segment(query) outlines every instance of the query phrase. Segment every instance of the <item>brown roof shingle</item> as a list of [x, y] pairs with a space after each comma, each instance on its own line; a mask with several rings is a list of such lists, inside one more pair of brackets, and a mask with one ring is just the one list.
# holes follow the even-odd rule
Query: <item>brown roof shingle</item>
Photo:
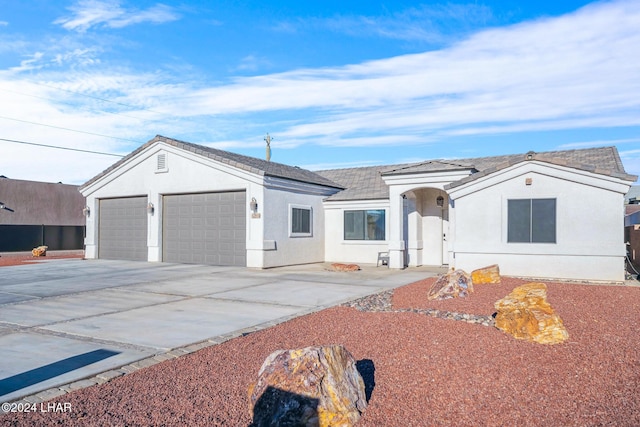
[[82, 185], [80, 191], [85, 188], [113, 170], [151, 145], [159, 141], [170, 145], [229, 165], [258, 175], [275, 177], [340, 189], [345, 188], [314, 172], [304, 169], [275, 162], [268, 161], [231, 152], [186, 142], [158, 135], [157, 136], [134, 151]]
[[317, 173], [347, 188], [325, 199], [331, 201], [385, 199], [389, 197], [389, 191], [381, 176], [456, 170], [471, 170], [473, 173], [467, 177], [446, 186], [447, 190], [490, 174], [497, 171], [527, 160], [527, 156], [531, 154], [531, 160], [536, 160], [556, 164], [631, 181], [635, 181], [637, 177], [626, 173], [617, 151], [615, 147], [595, 148], [520, 154], [449, 160], [430, 160], [422, 162], [396, 165], [317, 171]]

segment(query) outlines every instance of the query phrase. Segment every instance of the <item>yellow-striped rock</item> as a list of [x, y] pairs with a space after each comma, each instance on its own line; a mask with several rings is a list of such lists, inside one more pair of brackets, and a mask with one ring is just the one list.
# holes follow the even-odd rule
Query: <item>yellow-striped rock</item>
[[543, 344], [555, 344], [560, 343], [568, 339], [569, 335], [561, 319], [554, 311], [546, 299], [548, 289], [544, 283], [530, 283], [516, 288], [508, 295], [495, 303], [496, 311], [495, 324], [497, 328], [517, 338]]
[[48, 246], [41, 246], [34, 248], [32, 251], [32, 256], [36, 257], [45, 256], [48, 248]]
[[472, 271], [471, 276], [472, 282], [474, 285], [481, 284], [497, 284], [501, 283], [501, 279], [500, 275], [499, 266], [496, 264]]
[[341, 344], [332, 346], [314, 347], [292, 350], [278, 350], [268, 356], [260, 369], [256, 383], [249, 387], [250, 410], [253, 416], [253, 426], [263, 426], [280, 425], [349, 427], [355, 425], [367, 405], [364, 382], [358, 371], [353, 357]]

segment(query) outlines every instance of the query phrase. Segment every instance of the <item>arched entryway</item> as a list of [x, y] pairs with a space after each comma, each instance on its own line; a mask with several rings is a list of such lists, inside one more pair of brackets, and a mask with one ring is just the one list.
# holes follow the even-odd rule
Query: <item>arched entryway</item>
[[404, 201], [403, 236], [406, 242], [406, 248], [405, 265], [412, 266], [426, 265], [431, 266], [449, 265], [449, 249], [448, 244], [449, 234], [449, 197], [445, 191], [437, 188], [419, 188], [408, 191], [403, 194]]

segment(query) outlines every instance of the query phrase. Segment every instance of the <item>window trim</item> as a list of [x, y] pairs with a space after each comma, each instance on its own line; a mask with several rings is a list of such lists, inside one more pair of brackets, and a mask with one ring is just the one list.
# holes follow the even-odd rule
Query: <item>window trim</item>
[[[366, 209], [344, 209], [342, 217], [342, 236], [343, 242], [348, 243], [370, 243], [370, 244], [383, 242], [387, 241], [387, 231], [388, 227], [387, 220], [387, 209], [383, 208], [372, 208]], [[366, 239], [366, 230], [364, 230], [364, 239], [357, 239], [347, 238], [346, 233], [346, 218], [347, 212], [364, 212], [363, 225], [364, 227], [367, 213], [371, 211], [382, 211], [384, 218], [382, 222], [384, 228], [383, 233], [384, 235], [382, 239]]]
[[[299, 237], [313, 237], [313, 211], [312, 206], [308, 205], [293, 204], [289, 204], [288, 226], [288, 230], [289, 236], [294, 238]], [[309, 211], [309, 232], [293, 232], [293, 209]]]
[[[533, 197], [529, 198], [517, 198], [507, 199], [506, 241], [509, 244], [557, 244], [558, 238], [557, 234], [558, 228], [558, 221], [557, 198], [553, 197]], [[536, 220], [534, 217], [534, 202], [535, 200], [553, 201], [554, 218], [553, 219], [553, 241], [538, 241], [534, 240], [534, 224]], [[510, 210], [509, 204], [513, 201], [529, 201], [528, 214], [529, 229], [528, 234], [528, 241], [524, 240], [513, 240], [511, 239], [517, 237], [510, 237], [510, 227], [511, 223]]]

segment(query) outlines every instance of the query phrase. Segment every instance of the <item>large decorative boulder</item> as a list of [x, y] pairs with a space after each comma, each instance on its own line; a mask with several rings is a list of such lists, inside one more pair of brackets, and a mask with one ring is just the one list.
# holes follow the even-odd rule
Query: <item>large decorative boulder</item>
[[470, 276], [462, 270], [455, 270], [440, 276], [432, 286], [428, 294], [428, 300], [443, 300], [453, 298], [468, 296], [469, 292], [473, 292], [473, 285]]
[[546, 299], [548, 289], [544, 283], [530, 283], [516, 288], [508, 295], [495, 303], [496, 311], [495, 324], [497, 328], [517, 338], [543, 344], [556, 344], [567, 340], [569, 336], [560, 317], [556, 314]]
[[360, 418], [367, 405], [364, 382], [357, 369], [353, 356], [341, 345], [310, 347], [294, 350], [278, 350], [269, 355], [260, 369], [256, 383], [249, 387], [250, 410], [253, 414], [253, 426], [342, 426], [346, 427], [353, 426]]
[[471, 277], [473, 284], [500, 284], [501, 280], [499, 266], [496, 264], [472, 271]]
[[48, 248], [48, 246], [41, 246], [34, 248], [32, 251], [32, 256], [36, 257], [45, 256], [46, 256], [46, 252]]
[[333, 263], [330, 268], [334, 271], [348, 272], [355, 271], [359, 271], [361, 268], [356, 264], [354, 264]]

